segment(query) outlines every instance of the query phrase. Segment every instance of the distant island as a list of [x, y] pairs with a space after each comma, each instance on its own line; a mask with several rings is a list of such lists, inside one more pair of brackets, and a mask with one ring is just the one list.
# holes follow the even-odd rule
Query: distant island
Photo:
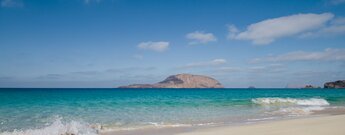
[[201, 75], [183, 74], [178, 74], [176, 75], [172, 75], [168, 77], [164, 80], [160, 82], [152, 84], [133, 84], [125, 86], [121, 86], [118, 88], [224, 88], [220, 82], [210, 77]]
[[345, 80], [337, 80], [339, 81], [329, 82], [328, 82], [324, 84], [324, 88], [345, 88]]
[[[206, 76], [202, 75], [184, 74], [179, 74], [175, 75], [172, 75], [168, 77], [164, 80], [160, 82], [152, 84], [133, 84], [117, 87], [120, 88], [224, 88], [222, 84], [220, 82], [213, 78]], [[328, 89], [341, 88], [345, 88], [345, 80], [339, 80], [337, 81], [331, 82], [327, 82], [324, 84], [324, 88]], [[318, 86], [309, 85], [305, 85], [305, 86], [301, 88], [312, 88], [310, 89], [318, 88], [322, 88]], [[254, 86], [250, 86], [249, 88], [255, 88]]]
[[307, 85], [303, 88], [308, 89], [322, 88], [319, 86]]
[[[329, 89], [344, 89], [345, 87], [345, 80], [336, 80], [338, 81], [328, 82], [324, 83], [324, 87], [322, 88]], [[315, 89], [317, 88], [318, 89], [322, 87], [318, 86], [314, 86], [309, 84], [307, 85], [306, 85], [303, 87], [300, 88], [309, 89]]]

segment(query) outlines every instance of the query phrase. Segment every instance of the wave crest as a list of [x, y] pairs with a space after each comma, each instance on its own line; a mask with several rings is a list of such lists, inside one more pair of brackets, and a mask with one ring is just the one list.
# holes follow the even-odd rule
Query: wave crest
[[319, 98], [300, 99], [290, 98], [254, 98], [256, 99], [252, 99], [252, 102], [256, 104], [263, 105], [295, 105], [312, 106], [325, 106], [330, 105], [328, 101], [327, 103], [327, 100]]

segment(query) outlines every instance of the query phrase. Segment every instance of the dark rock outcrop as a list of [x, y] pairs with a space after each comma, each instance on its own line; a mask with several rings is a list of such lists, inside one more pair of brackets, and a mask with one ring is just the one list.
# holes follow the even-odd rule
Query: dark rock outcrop
[[337, 80], [339, 81], [332, 82], [328, 82], [324, 84], [324, 88], [345, 88], [345, 80]]
[[164, 80], [160, 82], [153, 84], [134, 84], [126, 86], [121, 86], [118, 88], [223, 88], [223, 86], [216, 80], [210, 77], [200, 75], [184, 74], [177, 74], [179, 75], [174, 75], [170, 76]]
[[320, 88], [319, 86], [307, 85], [303, 88], [307, 89]]

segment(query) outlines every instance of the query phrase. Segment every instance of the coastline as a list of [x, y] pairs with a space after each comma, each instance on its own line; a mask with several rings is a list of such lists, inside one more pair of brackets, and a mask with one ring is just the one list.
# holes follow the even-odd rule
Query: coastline
[[303, 117], [290, 119], [285, 119], [269, 121], [265, 121], [254, 123], [239, 125], [208, 126], [190, 127], [178, 127], [145, 129], [143, 130], [116, 132], [106, 132], [100, 134], [102, 135], [134, 135], [139, 134], [144, 135], [148, 134], [153, 135], [207, 135], [244, 135], [292, 135], [290, 134], [299, 135], [345, 135], [345, 128], [342, 128], [342, 125], [345, 125], [345, 115], [343, 112], [332, 115], [319, 115], [307, 117]]

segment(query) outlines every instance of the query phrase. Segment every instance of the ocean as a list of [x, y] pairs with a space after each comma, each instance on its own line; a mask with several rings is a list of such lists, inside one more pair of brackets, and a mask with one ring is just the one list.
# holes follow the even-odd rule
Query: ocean
[[186, 127], [216, 125], [243, 124], [271, 120], [313, 116], [322, 113], [318, 113], [327, 110], [345, 107], [345, 89], [121, 89], [111, 88], [107, 89], [95, 88], [80, 88], [76, 89], [68, 88], [54, 88], [44, 89], [32, 88], [18, 89], [14, 88], [8, 89], [3, 87], [0, 91], [0, 135], [58, 135], [68, 133], [72, 133], [78, 135], [95, 135], [102, 131], [123, 131], [162, 127]]

